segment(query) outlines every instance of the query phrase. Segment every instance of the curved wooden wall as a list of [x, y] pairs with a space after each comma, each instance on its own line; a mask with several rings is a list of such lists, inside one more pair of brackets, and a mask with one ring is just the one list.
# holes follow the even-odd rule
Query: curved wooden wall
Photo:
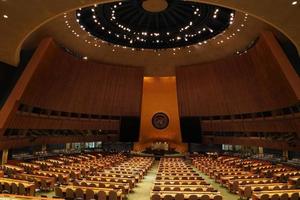
[[98, 129], [107, 130], [114, 130], [119, 131], [120, 124], [119, 120], [107, 120], [103, 119], [99, 120], [87, 119], [73, 119], [59, 118], [55, 118], [35, 116], [30, 116], [18, 114], [15, 114], [11, 120], [8, 128], [15, 129], [58, 129], [81, 130], [100, 130]]
[[[42, 41], [14, 88], [8, 99], [3, 107], [0, 111], [0, 149], [47, 143], [64, 143], [68, 142], [101, 140], [106, 141], [119, 141], [120, 119], [117, 117], [128, 116], [140, 116], [141, 110], [141, 103], [143, 83], [143, 69], [123, 66], [115, 66], [87, 61], [77, 58], [65, 52], [52, 41], [53, 40], [49, 38]], [[99, 130], [106, 134], [105, 135], [95, 136], [90, 135], [80, 136], [74, 134], [74, 136], [53, 136], [41, 135], [36, 138], [22, 134], [20, 136], [4, 135], [6, 130], [18, 130], [24, 133], [30, 129], [39, 131], [50, 130], [72, 130], [76, 131]], [[25, 115], [17, 111], [20, 104], [24, 104], [42, 108], [50, 111], [52, 110], [61, 112], [83, 114], [89, 116], [86, 118], [54, 117], [48, 114], [42, 115], [29, 114], [30, 111]], [[103, 116], [103, 119], [92, 119], [92, 115]]]
[[214, 132], [218, 131], [225, 132], [236, 132], [240, 131], [249, 132], [299, 132], [300, 130], [300, 115], [295, 116], [277, 117], [264, 118], [237, 120], [213, 120], [211, 121], [207, 120], [201, 121], [202, 130], [205, 131]]
[[53, 43], [47, 48], [46, 56], [42, 59], [24, 93], [20, 100], [23, 103], [49, 109], [70, 112], [122, 116], [140, 116], [143, 78], [143, 70], [139, 68], [123, 67], [97, 63], [90, 61], [85, 61], [68, 54]]
[[262, 111], [271, 110], [293, 104], [299, 101], [300, 80], [277, 43], [275, 37], [270, 33], [263, 33], [258, 42], [247, 54], [237, 55], [211, 63], [195, 65], [196, 66], [178, 67], [176, 70], [178, 96], [180, 116], [203, 116], [226, 115], [257, 112]]

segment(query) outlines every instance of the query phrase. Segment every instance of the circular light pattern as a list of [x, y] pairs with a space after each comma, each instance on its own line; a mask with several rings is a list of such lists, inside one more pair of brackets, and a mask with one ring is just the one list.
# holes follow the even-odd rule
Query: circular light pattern
[[142, 5], [142, 1], [136, 0], [128, 0], [126, 1], [102, 4], [79, 9], [76, 13], [76, 20], [79, 24], [82, 30], [86, 31], [95, 38], [103, 40], [113, 44], [119, 45], [132, 48], [145, 49], [161, 49], [182, 47], [203, 42], [216, 36], [224, 31], [234, 20], [234, 11], [226, 8], [200, 3], [178, 0], [168, 0], [168, 7], [164, 10], [160, 12], [150, 12], [145, 10]]

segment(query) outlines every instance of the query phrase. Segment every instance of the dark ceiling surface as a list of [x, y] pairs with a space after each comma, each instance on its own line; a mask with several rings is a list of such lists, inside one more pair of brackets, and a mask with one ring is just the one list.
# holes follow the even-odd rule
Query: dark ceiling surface
[[143, 7], [143, 1], [137, 0], [127, 0], [90, 6], [85, 8], [80, 8], [76, 13], [77, 17], [77, 21], [81, 26], [81, 28], [96, 37], [105, 41], [115, 44], [134, 48], [159, 49], [181, 47], [204, 41], [212, 38], [225, 30], [232, 23], [234, 16], [234, 11], [226, 8], [202, 3], [179, 0], [166, 0], [167, 5], [165, 9], [157, 12], [153, 12], [148, 10]]

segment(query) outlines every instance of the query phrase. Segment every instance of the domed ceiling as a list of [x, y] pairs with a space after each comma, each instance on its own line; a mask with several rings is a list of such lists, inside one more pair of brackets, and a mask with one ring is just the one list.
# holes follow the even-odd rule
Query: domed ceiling
[[145, 68], [145, 76], [167, 76], [174, 75], [175, 67], [179, 66], [196, 64], [215, 60], [246, 51], [257, 39], [261, 31], [272, 28], [263, 22], [254, 18], [247, 14], [218, 6], [189, 1], [177, 0], [127, 0], [93, 5], [68, 12], [46, 23], [30, 35], [24, 43], [23, 48], [34, 48], [43, 37], [53, 37], [58, 44], [74, 55], [84, 59], [94, 60], [100, 62], [128, 66], [136, 66]]
[[115, 44], [134, 48], [159, 49], [183, 47], [210, 39], [222, 32], [233, 22], [234, 16], [234, 11], [225, 8], [201, 3], [178, 0], [127, 0], [122, 1], [97, 5], [80, 9], [76, 11], [77, 20], [82, 29], [99, 39]]

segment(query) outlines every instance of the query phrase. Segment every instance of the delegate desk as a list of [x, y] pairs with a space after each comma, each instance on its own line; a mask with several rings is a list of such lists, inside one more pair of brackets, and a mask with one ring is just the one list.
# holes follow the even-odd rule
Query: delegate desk
[[274, 176], [278, 179], [287, 177], [292, 176], [296, 176], [300, 175], [300, 171], [284, 171], [286, 172], [282, 172], [274, 173], [273, 177]]
[[193, 191], [161, 191], [152, 191], [151, 194], [151, 196], [155, 195], [159, 195], [162, 200], [166, 195], [169, 195], [175, 198], [176, 194], [182, 194], [184, 195], [184, 199], [189, 199], [190, 196], [193, 195], [197, 196], [198, 199], [205, 195], [209, 196], [210, 199], [214, 199], [216, 195], [221, 197], [220, 192], [215, 192]]
[[261, 191], [268, 190], [272, 190], [277, 189], [275, 190], [284, 189], [288, 189], [292, 187], [293, 186], [286, 184], [288, 183], [267, 183], [263, 184], [247, 184], [238, 186], [238, 192], [241, 197], [251, 198], [249, 197], [251, 197], [253, 191], [258, 190], [263, 190]]
[[173, 181], [162, 181], [156, 180], [155, 183], [155, 185], [166, 185], [164, 184], [169, 185], [211, 185], [207, 183], [204, 180], [200, 181], [187, 180]]
[[54, 177], [44, 176], [37, 175], [31, 174], [19, 174], [15, 176], [18, 177], [21, 179], [22, 179], [33, 182], [33, 181], [38, 184], [36, 185], [39, 187], [41, 186], [43, 181], [45, 181], [48, 187], [50, 187], [50, 189], [53, 189], [54, 187], [55, 182], [55, 178]]
[[225, 175], [227, 176], [222, 176], [220, 179], [220, 183], [225, 186], [226, 184], [228, 187], [228, 182], [233, 179], [250, 179], [259, 178], [259, 175], [248, 175], [250, 176], [244, 175]]
[[232, 179], [228, 181], [228, 188], [231, 192], [235, 193], [238, 189], [238, 187], [239, 185], [250, 184], [267, 183], [270, 183], [275, 182], [273, 179], [269, 178], [255, 178], [253, 179]]
[[292, 195], [297, 193], [300, 197], [300, 189], [296, 189], [294, 190], [280, 190], [264, 191], [253, 191], [252, 196], [252, 200], [260, 200], [262, 196], [262, 195], [266, 195], [270, 197], [269, 198], [270, 200], [272, 195], [276, 195], [276, 194], [280, 196], [281, 196], [281, 195], [286, 193], [290, 199]]
[[111, 182], [103, 182], [88, 180], [81, 180], [73, 183], [75, 186], [76, 182], [78, 185], [84, 186], [101, 187], [117, 189], [122, 189], [123, 193], [129, 193], [130, 189], [131, 189], [129, 183], [125, 183]]
[[70, 178], [69, 174], [62, 173], [60, 172], [48, 171], [44, 171], [36, 170], [38, 171], [33, 171], [33, 174], [36, 175], [46, 176], [50, 177], [54, 177], [57, 179], [55, 180], [56, 182], [59, 178], [60, 176], [63, 180], [63, 181], [67, 183], [69, 180], [69, 176]]
[[129, 183], [131, 189], [132, 188], [135, 186], [135, 180], [130, 178], [115, 178], [109, 177], [99, 176], [101, 177], [97, 176], [90, 176], [85, 179], [89, 180], [98, 181], [105, 182], [109, 182], [124, 183]]
[[203, 178], [198, 175], [199, 176], [184, 176], [180, 177], [180, 176], [175, 177], [165, 176], [158, 176], [157, 175], [156, 180], [162, 180], [166, 181], [171, 180], [203, 180]]
[[71, 185], [67, 186], [61, 186], [59, 187], [62, 191], [65, 197], [66, 191], [68, 189], [70, 189], [75, 192], [75, 190], [79, 188], [83, 190], [84, 194], [85, 194], [87, 189], [89, 189], [93, 191], [95, 195], [98, 194], [99, 191], [104, 191], [107, 197], [109, 196], [109, 192], [111, 191], [115, 191], [117, 194], [118, 199], [121, 200], [123, 199], [124, 195], [125, 194], [123, 194], [121, 189], [118, 190], [110, 188], [106, 188], [92, 187], [78, 186]]
[[13, 165], [6, 164], [1, 167], [5, 170], [4, 171], [12, 170], [11, 171], [18, 173], [23, 173], [24, 172], [24, 168]]
[[39, 197], [31, 196], [27, 196], [12, 194], [0, 194], [0, 200], [63, 200], [65, 199], [54, 198], [56, 199], [52, 198]]
[[[15, 185], [22, 184], [24, 185], [26, 194], [33, 196], [34, 196], [35, 192], [35, 183], [23, 180], [12, 179], [8, 178], [0, 178], [0, 184], [2, 185], [9, 184], [10, 188], [11, 188], [12, 183], [17, 184]], [[5, 185], [4, 188], [5, 190]]]
[[127, 174], [115, 173], [105, 172], [107, 173], [101, 172], [99, 172], [95, 174], [96, 176], [103, 177], [109, 177], [113, 178], [111, 177], [115, 178], [113, 177], [120, 178], [130, 178], [135, 179], [136, 182], [140, 181], [139, 180], [139, 175], [131, 175]]
[[299, 184], [300, 186], [300, 175], [298, 176], [290, 176], [288, 180], [288, 181], [290, 184], [294, 184], [298, 185]]
[[80, 170], [76, 170], [61, 168], [49, 168], [49, 171], [58, 172], [60, 173], [69, 174], [71, 177], [77, 179], [75, 178], [80, 178], [81, 174], [81, 171]]
[[214, 191], [214, 188], [210, 185], [176, 185], [170, 184], [172, 185], [163, 184], [165, 185], [154, 185], [153, 187], [153, 191], [172, 191], [174, 190], [175, 192], [177, 188], [178, 190], [179, 191]]
[[27, 163], [24, 162], [19, 164], [21, 167], [28, 168], [32, 170], [39, 170], [40, 168], [40, 166], [36, 164], [31, 163]]

